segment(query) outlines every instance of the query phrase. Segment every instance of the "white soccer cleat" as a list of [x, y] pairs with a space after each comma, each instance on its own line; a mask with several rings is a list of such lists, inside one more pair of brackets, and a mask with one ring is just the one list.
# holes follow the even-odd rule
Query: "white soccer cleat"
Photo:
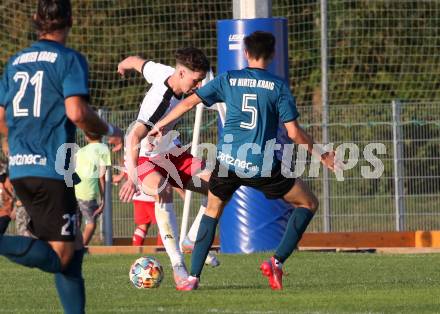
[[189, 275], [187, 271], [186, 267], [184, 263], [179, 263], [173, 266], [173, 275], [176, 286], [180, 286], [182, 283], [183, 282], [187, 280]]
[[[205, 265], [210, 265], [208, 266], [216, 267], [220, 265], [220, 263], [217, 257], [214, 252], [209, 252], [205, 261]], [[192, 252], [194, 248], [194, 242], [192, 241], [187, 237], [185, 237], [183, 241], [181, 246], [184, 253], [192, 253]]]
[[205, 265], [210, 265], [208, 266], [216, 267], [220, 265], [220, 263], [217, 257], [214, 252], [209, 252], [205, 261]]

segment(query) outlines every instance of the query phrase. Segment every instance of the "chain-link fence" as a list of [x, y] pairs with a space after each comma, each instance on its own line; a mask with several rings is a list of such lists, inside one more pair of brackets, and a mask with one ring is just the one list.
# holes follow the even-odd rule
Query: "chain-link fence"
[[[440, 103], [404, 103], [394, 102], [401, 115], [393, 115], [393, 104], [358, 105], [329, 107], [329, 132], [330, 141], [336, 147], [343, 143], [353, 143], [359, 147], [359, 162], [351, 169], [344, 172], [344, 181], [337, 181], [333, 174], [330, 178], [330, 216], [326, 218], [319, 212], [320, 218], [315, 219], [309, 231], [322, 231], [323, 221], [328, 218], [332, 231], [385, 231], [406, 230], [431, 230], [440, 228], [440, 213], [438, 209], [440, 193], [440, 164], [439, 160], [440, 146]], [[362, 176], [362, 167], [373, 168], [364, 156], [365, 147], [371, 143], [383, 143], [386, 149], [385, 155], [374, 152], [384, 165], [383, 175], [376, 179], [367, 179]], [[314, 135], [318, 142], [321, 135], [320, 113], [315, 111], [310, 107], [301, 107], [302, 115], [300, 119], [307, 131]], [[318, 195], [322, 195], [322, 178], [306, 178]]]
[[[333, 231], [359, 231], [392, 230], [439, 229], [439, 219], [436, 209], [439, 199], [439, 130], [437, 121], [440, 97], [438, 79], [440, 73], [440, 1], [436, 0], [327, 0], [328, 66], [329, 141], [337, 145], [344, 141], [358, 144], [361, 154], [368, 142], [382, 142], [386, 148], [386, 154], [380, 156], [385, 168], [382, 178], [367, 180], [361, 177], [360, 167], [370, 165], [362, 158], [358, 165], [345, 173], [347, 179], [342, 183], [329, 176], [329, 211], [327, 216], [315, 219], [309, 231], [323, 231], [324, 220]], [[216, 20], [233, 18], [232, 0], [149, 1], [131, 0], [124, 1], [84, 0], [72, 1], [74, 24], [68, 43], [70, 47], [77, 49], [88, 58], [90, 70], [91, 104], [111, 111], [108, 119], [124, 127], [135, 118], [135, 112], [117, 110], [136, 110], [146, 88], [140, 76], [131, 76], [123, 81], [116, 73], [117, 63], [129, 55], [140, 55], [146, 58], [172, 65], [174, 50], [185, 45], [199, 46], [209, 57], [215, 70], [217, 59]], [[272, 0], [272, 15], [288, 18], [288, 35], [289, 79], [302, 114], [301, 121], [320, 143], [322, 139], [321, 40], [321, 0]], [[29, 20], [35, 10], [36, 1], [0, 0], [0, 72], [9, 57], [36, 39]], [[121, 224], [115, 223], [115, 236], [130, 236], [132, 227], [132, 208], [118, 203], [114, 189], [114, 216]], [[211, 112], [205, 115], [201, 142], [215, 142], [215, 124]], [[322, 197], [323, 183], [321, 172], [318, 178], [306, 178], [318, 195]], [[393, 99], [412, 100], [398, 107], [401, 124], [392, 122], [396, 115], [391, 104]], [[188, 144], [192, 121], [187, 120], [181, 123], [185, 129], [183, 142]], [[176, 208], [181, 211], [180, 201], [176, 197]], [[114, 156], [114, 162], [120, 162], [120, 156]]]
[[[347, 105], [359, 103], [387, 103], [397, 98], [421, 101], [439, 99], [438, 78], [440, 74], [440, 0], [367, 0], [327, 0], [328, 12], [329, 105]], [[216, 74], [217, 53], [216, 20], [231, 19], [233, 14], [232, 0], [145, 1], [135, 0], [116, 1], [98, 0], [72, 1], [74, 23], [68, 45], [78, 50], [88, 58], [90, 68], [91, 98], [93, 106], [117, 110], [136, 109], [145, 88], [140, 77], [131, 77], [127, 80], [121, 80], [116, 73], [117, 64], [127, 55], [138, 55], [167, 64], [174, 64], [174, 50], [182, 46], [193, 45], [202, 49], [210, 59]], [[272, 0], [272, 15], [284, 17], [288, 19], [288, 35], [289, 77], [299, 105], [321, 106], [321, 0]], [[29, 22], [38, 1], [0, 0], [0, 71], [10, 56], [37, 38]]]

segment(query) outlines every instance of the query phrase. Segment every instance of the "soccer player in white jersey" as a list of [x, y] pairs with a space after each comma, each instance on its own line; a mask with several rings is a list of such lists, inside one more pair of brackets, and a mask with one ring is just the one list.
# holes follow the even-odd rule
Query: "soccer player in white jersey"
[[[135, 70], [141, 73], [145, 78], [152, 85], [143, 100], [137, 120], [128, 135], [126, 142], [128, 181], [120, 188], [120, 199], [127, 202], [131, 200], [133, 195], [137, 192], [138, 186], [146, 193], [155, 197], [155, 213], [158, 226], [166, 251], [170, 258], [177, 290], [181, 289], [183, 283], [188, 276], [183, 255], [179, 247], [177, 223], [172, 200], [172, 189], [169, 185], [201, 193], [207, 194], [210, 173], [202, 171], [204, 165], [202, 161], [186, 152], [176, 144], [176, 139], [166, 132], [159, 142], [153, 144], [149, 143], [141, 143], [153, 125], [180, 102], [185, 94], [190, 94], [200, 86], [209, 68], [209, 62], [203, 52], [193, 47], [177, 50], [175, 68], [134, 56], [124, 59], [118, 66], [118, 71], [123, 77], [129, 70]], [[200, 212], [204, 214], [205, 206], [201, 205]], [[193, 176], [198, 176], [198, 180], [192, 180]], [[172, 130], [174, 124], [167, 129]], [[196, 219], [196, 223], [200, 223], [200, 219]]]

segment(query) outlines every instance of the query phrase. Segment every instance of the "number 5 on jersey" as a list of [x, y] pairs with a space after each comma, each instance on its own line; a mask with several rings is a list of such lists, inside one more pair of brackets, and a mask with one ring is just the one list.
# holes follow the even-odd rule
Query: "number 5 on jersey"
[[13, 100], [13, 113], [14, 117], [24, 117], [29, 116], [28, 109], [24, 108], [20, 108], [20, 103], [24, 96], [29, 82], [30, 81], [31, 85], [35, 86], [35, 91], [33, 107], [33, 117], [40, 117], [41, 101], [41, 97], [42, 85], [44, 73], [43, 71], [37, 71], [33, 77], [29, 81], [29, 73], [20, 71], [15, 74], [13, 78], [16, 83], [21, 79], [20, 87]]
[[248, 124], [248, 122], [242, 122], [240, 123], [240, 127], [246, 129], [254, 129], [257, 123], [257, 109], [254, 105], [253, 107], [251, 102], [256, 102], [257, 98], [257, 94], [243, 94], [242, 103], [242, 111], [245, 112], [249, 112], [251, 115], [251, 120]]

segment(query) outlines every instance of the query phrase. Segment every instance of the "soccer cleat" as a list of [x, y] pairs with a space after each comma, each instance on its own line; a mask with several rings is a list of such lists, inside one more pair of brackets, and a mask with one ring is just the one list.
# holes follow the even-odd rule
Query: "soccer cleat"
[[210, 265], [208, 266], [216, 267], [220, 265], [220, 262], [217, 257], [213, 252], [209, 252], [205, 261], [205, 265]]
[[186, 280], [182, 281], [179, 285], [176, 285], [176, 290], [183, 291], [190, 291], [198, 289], [199, 283], [199, 278], [191, 276], [189, 276]]
[[283, 272], [281, 266], [277, 265], [274, 257], [271, 257], [269, 260], [265, 261], [261, 264], [260, 269], [263, 275], [267, 277], [268, 277], [269, 282], [270, 287], [271, 285], [272, 290], [282, 290], [282, 280]]
[[[205, 265], [210, 265], [208, 266], [216, 267], [220, 265], [220, 262], [216, 256], [215, 253], [209, 252], [205, 261]], [[186, 236], [181, 245], [182, 249], [183, 252], [188, 254], [192, 252], [194, 248], [194, 242], [192, 241], [187, 237]]]
[[173, 266], [173, 273], [174, 279], [176, 286], [176, 290], [179, 285], [180, 285], [185, 281], [187, 280], [189, 275], [188, 274], [185, 264], [181, 263], [179, 263]]

